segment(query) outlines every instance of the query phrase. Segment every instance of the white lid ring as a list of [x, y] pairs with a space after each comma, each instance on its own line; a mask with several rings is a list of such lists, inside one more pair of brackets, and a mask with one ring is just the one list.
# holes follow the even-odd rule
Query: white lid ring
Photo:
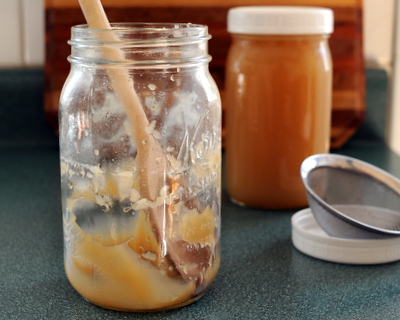
[[334, 26], [334, 15], [331, 9], [315, 7], [287, 6], [244, 6], [230, 9], [228, 13], [228, 32], [233, 33], [247, 34], [272, 35], [296, 35], [305, 34], [309, 35], [316, 34], [332, 34]]

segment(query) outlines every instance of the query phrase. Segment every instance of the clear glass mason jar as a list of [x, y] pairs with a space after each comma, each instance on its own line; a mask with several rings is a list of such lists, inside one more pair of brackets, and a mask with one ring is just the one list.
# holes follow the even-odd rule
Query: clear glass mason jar
[[202, 296], [215, 278], [219, 267], [221, 156], [221, 110], [218, 90], [208, 71], [209, 56], [207, 43], [210, 37], [206, 26], [187, 24], [112, 24], [112, 30], [95, 30], [83, 25], [72, 28], [70, 64], [71, 70], [63, 88], [60, 100], [60, 153], [66, 274], [71, 284], [84, 298], [97, 305], [115, 310], [134, 311], [146, 311], [173, 308], [191, 303]]

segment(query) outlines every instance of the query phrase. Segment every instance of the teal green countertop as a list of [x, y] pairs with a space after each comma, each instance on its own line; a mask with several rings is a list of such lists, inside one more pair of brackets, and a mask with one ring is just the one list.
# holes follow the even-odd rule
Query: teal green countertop
[[[231, 204], [224, 189], [222, 209], [222, 260], [219, 274], [207, 294], [196, 303], [176, 310], [153, 313], [127, 313], [105, 310], [92, 305], [81, 298], [69, 284], [63, 269], [63, 243], [59, 180], [59, 167], [57, 137], [45, 122], [43, 112], [43, 75], [41, 70], [27, 70], [11, 71], [0, 71], [0, 206], [0, 319], [14, 320], [37, 319], [221, 319], [400, 319], [400, 262], [370, 266], [346, 265], [327, 262], [309, 257], [296, 250], [292, 245], [290, 219], [295, 211], [270, 211], [244, 208]], [[383, 118], [381, 114], [386, 108], [386, 78], [382, 71], [373, 70], [367, 73], [368, 111], [373, 114], [354, 137], [342, 148], [334, 152], [352, 156], [374, 164], [400, 177], [400, 157], [389, 150], [382, 141]]]

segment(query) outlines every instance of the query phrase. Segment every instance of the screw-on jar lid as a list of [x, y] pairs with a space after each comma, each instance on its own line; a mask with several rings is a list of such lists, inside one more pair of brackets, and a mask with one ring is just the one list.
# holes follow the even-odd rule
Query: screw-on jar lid
[[333, 12], [331, 9], [315, 7], [285, 6], [244, 6], [230, 9], [228, 13], [228, 30], [230, 33], [253, 34], [276, 34], [280, 35], [299, 34], [331, 34], [333, 31], [333, 20], [334, 22]]
[[400, 260], [400, 237], [396, 236], [385, 239], [348, 239], [333, 237], [329, 236], [319, 225], [315, 219], [311, 210], [308, 208], [300, 211], [293, 215], [291, 220], [292, 226], [292, 241], [294, 246], [300, 251], [312, 257], [328, 261], [347, 264], [379, 264], [392, 262]]

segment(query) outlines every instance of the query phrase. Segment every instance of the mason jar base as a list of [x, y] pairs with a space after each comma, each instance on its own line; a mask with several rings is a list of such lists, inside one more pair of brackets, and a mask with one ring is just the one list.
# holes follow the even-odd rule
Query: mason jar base
[[194, 303], [204, 296], [207, 291], [206, 291], [202, 293], [185, 302], [177, 304], [162, 308], [154, 309], [131, 309], [117, 308], [110, 306], [99, 304], [88, 299], [84, 297], [82, 298], [88, 302], [98, 307], [105, 309], [122, 312], [132, 312], [136, 313], [151, 312], [156, 312], [170, 310], [180, 308], [191, 304]]

